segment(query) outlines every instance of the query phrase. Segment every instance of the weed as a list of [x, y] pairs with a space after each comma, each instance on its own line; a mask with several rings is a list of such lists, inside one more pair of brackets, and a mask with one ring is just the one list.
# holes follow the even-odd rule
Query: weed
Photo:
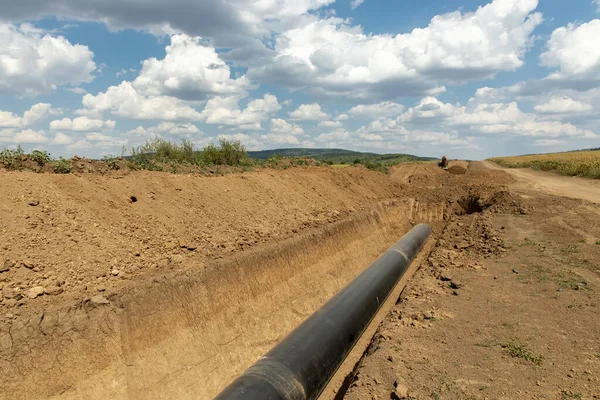
[[52, 168], [55, 173], [63, 174], [67, 174], [71, 172], [72, 170], [70, 160], [60, 157], [59, 160], [54, 161], [52, 165]]
[[525, 242], [524, 246], [539, 246], [539, 243], [536, 242], [531, 239], [526, 237], [524, 240]]
[[571, 254], [578, 253], [579, 251], [579, 246], [574, 244], [570, 244], [563, 249], [562, 252], [566, 254]]
[[6, 149], [0, 151], [0, 161], [6, 169], [11, 170], [20, 170], [23, 166], [23, 162], [22, 157], [24, 154], [24, 152], [20, 145], [14, 150]]
[[584, 278], [570, 270], [566, 272], [560, 272], [556, 274], [556, 281], [559, 287], [563, 289], [582, 290], [590, 290], [588, 283]]
[[47, 163], [52, 161], [50, 154], [46, 151], [33, 150], [29, 155], [29, 158], [37, 163], [40, 167], [45, 165]]
[[599, 240], [595, 242], [596, 245], [600, 245], [600, 240]]
[[561, 391], [561, 400], [576, 399], [582, 399], [582, 394], [569, 391], [563, 391], [565, 390]]
[[534, 355], [528, 348], [527, 344], [515, 342], [514, 341], [502, 345], [506, 353], [512, 357], [519, 358], [533, 363], [539, 365], [543, 361], [543, 357]]
[[118, 162], [120, 158], [115, 157], [117, 156], [110, 155], [108, 155], [103, 157], [103, 161], [106, 162], [110, 170], [119, 170], [120, 168]]
[[436, 392], [432, 392], [431, 396], [433, 400], [440, 400], [440, 395]]
[[486, 339], [486, 340], [480, 343], [476, 343], [475, 345], [479, 347], [483, 347], [488, 348], [494, 347], [499, 345], [498, 341], [494, 339]]

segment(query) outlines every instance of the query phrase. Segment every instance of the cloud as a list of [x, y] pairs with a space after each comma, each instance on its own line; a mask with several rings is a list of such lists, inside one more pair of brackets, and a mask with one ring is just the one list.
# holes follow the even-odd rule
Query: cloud
[[203, 42], [200, 37], [191, 37], [182, 34], [172, 36], [170, 45], [166, 47], [166, 57], [161, 60], [151, 58], [144, 61], [140, 74], [133, 82], [133, 87], [141, 94], [151, 96], [158, 96], [165, 95], [187, 100], [202, 100], [213, 95], [241, 95], [253, 87], [245, 76], [232, 80], [230, 68], [219, 56], [213, 47]]
[[125, 118], [129, 118], [139, 120], [169, 120], [174, 121], [178, 120], [199, 121], [202, 117], [199, 112], [182, 101], [176, 98], [168, 96], [145, 96], [137, 92], [130, 82], [122, 82], [119, 86], [110, 86], [106, 92], [97, 94], [96, 96], [89, 94], [85, 95], [82, 100], [84, 108], [77, 111], [77, 114], [97, 117], [106, 113]]
[[343, 126], [343, 123], [339, 121], [323, 121], [318, 124], [319, 127], [334, 128], [339, 128]]
[[68, 145], [73, 143], [73, 139], [69, 136], [63, 133], [59, 132], [57, 133], [56, 133], [51, 143], [55, 145]]
[[435, 95], [445, 91], [443, 83], [459, 83], [473, 80], [490, 78], [502, 71], [514, 71], [523, 65], [523, 57], [532, 44], [532, 32], [542, 21], [542, 14], [533, 12], [538, 5], [538, 0], [496, 0], [472, 13], [462, 13], [458, 11], [434, 17], [427, 27], [415, 29], [409, 33], [393, 35], [366, 35], [360, 26], [351, 26], [348, 21], [337, 18], [320, 19], [304, 18], [296, 27], [280, 34], [275, 41], [276, 56], [263, 65], [251, 66], [248, 73], [250, 79], [283, 85], [294, 88], [309, 87], [314, 93], [326, 96], [340, 96], [358, 99], [386, 99], [415, 95]]
[[70, 118], [65, 118], [61, 120], [55, 120], [50, 123], [50, 128], [55, 131], [59, 130], [63, 130], [81, 132], [85, 132], [108, 129], [113, 130], [117, 122], [109, 120], [106, 121], [97, 119], [92, 119], [85, 117], [78, 117], [71, 120]]
[[68, 88], [64, 89], [66, 90], [73, 93], [80, 94], [86, 94], [88, 93], [87, 90], [84, 89], [79, 87], [74, 87], [76, 88]]
[[24, 0], [18, 2], [4, 1], [0, 3], [0, 14], [4, 20], [20, 21], [41, 19], [46, 16], [55, 16], [61, 19], [88, 21], [103, 21], [112, 29], [135, 29], [148, 31], [161, 36], [174, 33], [185, 33], [190, 36], [210, 37], [220, 48], [242, 48], [247, 57], [259, 57], [268, 51], [260, 40], [270, 35], [272, 29], [294, 23], [296, 17], [330, 4], [336, 0], [270, 0], [266, 1], [244, 0], [149, 0], [140, 2], [139, 0], [62, 0], [58, 3], [41, 0]]
[[597, 12], [599, 12], [600, 14], [600, 0], [593, 0], [592, 3], [597, 5]]
[[[23, 24], [18, 27], [0, 21], [0, 86], [0, 94], [4, 94], [20, 96], [31, 96], [52, 91], [59, 86], [93, 81], [92, 73], [97, 69], [93, 59], [93, 54], [88, 47], [77, 44], [73, 46], [65, 37], [46, 34], [28, 24]], [[3, 14], [1, 5], [0, 14]]]
[[281, 108], [276, 96], [269, 94], [265, 94], [263, 98], [250, 101], [245, 109], [241, 110], [239, 106], [240, 99], [236, 97], [216, 97], [209, 100], [200, 115], [200, 119], [207, 124], [232, 126], [247, 129], [261, 129], [261, 122], [265, 120], [274, 113], [278, 112]]
[[202, 134], [196, 125], [192, 124], [178, 124], [171, 122], [163, 122], [158, 125], [154, 130], [158, 133], [173, 135], [190, 136], [195, 135]]
[[36, 131], [31, 129], [20, 130], [12, 129], [5, 129], [0, 131], [0, 142], [8, 143], [21, 144], [40, 144], [48, 142], [48, 138], [46, 136], [46, 132], [43, 130]]
[[401, 104], [393, 102], [388, 101], [377, 104], [367, 105], [358, 105], [350, 109], [347, 113], [355, 117], [373, 119], [379, 119], [379, 118], [396, 116], [402, 113], [405, 107]]
[[536, 140], [535, 143], [538, 146], [553, 146], [564, 145], [566, 142], [564, 140], [550, 139], [539, 139], [541, 140]]
[[313, 120], [326, 120], [330, 118], [330, 116], [321, 110], [321, 106], [317, 103], [307, 104], [300, 105], [298, 109], [294, 111], [289, 113], [292, 120], [310, 121]]
[[596, 85], [600, 83], [600, 46], [597, 45], [597, 38], [600, 37], [600, 20], [596, 19], [580, 25], [570, 24], [565, 27], [557, 28], [552, 34], [546, 45], [547, 49], [540, 57], [541, 65], [548, 67], [557, 67], [558, 71], [551, 74], [547, 79], [552, 80], [592, 80]]
[[283, 119], [276, 118], [271, 120], [271, 124], [270, 133], [273, 134], [283, 134], [295, 136], [300, 136], [305, 134], [304, 129], [298, 125], [290, 123]]
[[39, 103], [34, 105], [27, 111], [25, 111], [22, 117], [18, 116], [11, 112], [1, 111], [0, 109], [0, 128], [23, 128], [31, 126], [42, 121], [52, 115], [56, 115], [60, 113], [60, 111], [52, 108], [50, 104], [46, 103]]
[[548, 114], [557, 113], [561, 114], [564, 113], [579, 113], [584, 112], [591, 111], [593, 108], [591, 104], [586, 104], [579, 101], [574, 100], [569, 97], [558, 96], [554, 96], [547, 102], [534, 106], [534, 109], [536, 112]]
[[[444, 127], [449, 129], [465, 131], [472, 135], [507, 135], [542, 137], [570, 137], [593, 138], [597, 135], [590, 130], [580, 128], [570, 123], [564, 123], [557, 121], [549, 121], [534, 113], [527, 113], [520, 110], [517, 102], [501, 103], [474, 103], [467, 107], [456, 104], [444, 103], [434, 98], [425, 98], [416, 106], [410, 108], [393, 122], [404, 125], [436, 127]], [[437, 105], [433, 107], [427, 105]]]
[[351, 5], [350, 5], [352, 10], [354, 10], [360, 6], [364, 1], [365, 0], [351, 0]]

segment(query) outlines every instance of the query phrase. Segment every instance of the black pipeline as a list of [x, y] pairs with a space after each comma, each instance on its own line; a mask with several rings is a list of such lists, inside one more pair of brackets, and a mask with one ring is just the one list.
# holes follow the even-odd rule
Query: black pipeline
[[376, 260], [364, 271], [231, 384], [215, 400], [312, 400], [318, 397], [370, 323], [380, 308], [406, 271], [429, 237], [431, 230], [425, 223], [416, 226]]

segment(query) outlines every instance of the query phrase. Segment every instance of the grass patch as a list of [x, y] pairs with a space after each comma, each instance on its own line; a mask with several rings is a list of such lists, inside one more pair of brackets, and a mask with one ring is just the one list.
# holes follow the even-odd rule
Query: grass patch
[[590, 290], [588, 283], [584, 278], [570, 270], [565, 272], [560, 272], [556, 274], [556, 281], [559, 287], [563, 289], [580, 290]]
[[563, 391], [565, 390], [561, 391], [561, 400], [580, 399], [582, 399], [583, 398], [581, 393], [575, 393], [571, 391]]
[[539, 365], [542, 363], [543, 359], [542, 355], [535, 356], [529, 349], [527, 344], [517, 342], [513, 341], [502, 345], [505, 352], [510, 356], [515, 358], [519, 358], [532, 363]]

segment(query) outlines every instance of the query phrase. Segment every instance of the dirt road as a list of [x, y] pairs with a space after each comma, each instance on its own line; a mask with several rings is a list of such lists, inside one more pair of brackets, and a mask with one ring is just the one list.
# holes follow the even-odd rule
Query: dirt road
[[485, 166], [491, 169], [501, 169], [515, 177], [522, 187], [553, 195], [581, 199], [600, 204], [600, 181], [583, 178], [573, 177], [567, 177], [529, 169], [521, 169], [503, 168], [494, 163], [488, 161], [484, 161]]

